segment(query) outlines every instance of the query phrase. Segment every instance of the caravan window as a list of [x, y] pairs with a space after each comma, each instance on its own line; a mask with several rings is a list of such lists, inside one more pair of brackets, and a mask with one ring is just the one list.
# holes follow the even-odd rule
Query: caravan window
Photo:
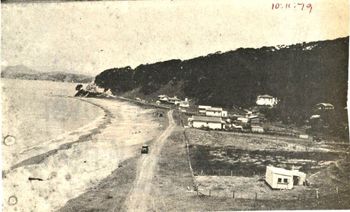
[[278, 178], [278, 183], [282, 183], [282, 178]]
[[288, 179], [286, 177], [284, 180], [284, 183], [288, 183]]

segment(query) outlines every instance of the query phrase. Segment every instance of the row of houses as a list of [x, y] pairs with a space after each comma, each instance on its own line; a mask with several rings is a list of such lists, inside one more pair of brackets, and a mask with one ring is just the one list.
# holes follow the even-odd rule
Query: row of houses
[[162, 103], [169, 104], [173, 104], [183, 108], [189, 108], [189, 102], [188, 98], [185, 98], [185, 100], [182, 100], [177, 97], [178, 96], [170, 97], [166, 95], [160, 95], [159, 94], [158, 99], [156, 103], [158, 104]]
[[220, 130], [225, 129], [225, 126], [226, 122], [222, 119], [228, 116], [228, 112], [219, 107], [215, 107], [203, 105], [199, 105], [198, 107], [198, 111], [199, 115], [195, 115], [189, 118], [188, 119], [188, 124], [190, 127], [197, 128], [206, 128], [216, 130]]
[[189, 127], [198, 128], [205, 128], [215, 130], [241, 131], [245, 128], [250, 128], [252, 132], [263, 133], [264, 129], [260, 126], [259, 127], [260, 121], [260, 117], [256, 115], [250, 113], [245, 116], [238, 116], [232, 115], [230, 118], [227, 111], [219, 107], [214, 107], [210, 106], [198, 105], [198, 111], [199, 115], [191, 116], [193, 117], [188, 118], [188, 123]]

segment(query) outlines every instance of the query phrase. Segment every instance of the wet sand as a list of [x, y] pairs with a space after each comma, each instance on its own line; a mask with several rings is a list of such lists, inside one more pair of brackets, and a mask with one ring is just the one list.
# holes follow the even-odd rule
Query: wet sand
[[[139, 155], [140, 145], [149, 141], [159, 136], [164, 128], [153, 114], [154, 109], [145, 109], [127, 102], [123, 102], [115, 100], [101, 99], [80, 99], [95, 105], [103, 110], [103, 114], [96, 119], [76, 130], [70, 132], [19, 153], [18, 159], [14, 163], [6, 165], [7, 169], [3, 178], [4, 191], [3, 208], [4, 211], [55, 211], [65, 205], [68, 200], [75, 198], [85, 192], [90, 188], [95, 186], [103, 179], [110, 175], [123, 161]], [[16, 204], [9, 202], [9, 198], [12, 196], [16, 197]]]

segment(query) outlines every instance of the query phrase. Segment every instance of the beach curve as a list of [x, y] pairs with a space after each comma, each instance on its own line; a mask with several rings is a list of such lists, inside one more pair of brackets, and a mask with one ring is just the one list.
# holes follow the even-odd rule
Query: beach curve
[[[154, 120], [153, 114], [151, 109], [146, 109], [140, 110], [140, 107], [130, 104], [130, 103], [104, 99], [83, 99], [90, 103], [99, 106], [105, 110], [103, 122], [99, 122], [98, 126], [83, 135], [75, 132], [73, 136], [79, 136], [77, 140], [60, 144], [58, 149], [49, 150], [54, 152], [47, 154], [48, 152], [33, 156], [32, 161], [24, 162], [7, 173], [4, 180], [5, 188], [4, 202], [7, 202], [7, 197], [17, 194], [18, 201], [17, 208], [28, 208], [28, 205], [39, 211], [51, 211], [56, 210], [63, 206], [68, 200], [73, 198], [84, 192], [88, 188], [96, 184], [118, 167], [119, 163], [138, 154], [137, 144], [144, 143], [157, 136], [162, 129], [158, 122]], [[26, 197], [19, 195], [19, 189], [33, 194]], [[44, 181], [28, 181], [28, 177], [33, 177], [42, 179]], [[16, 207], [4, 204], [4, 208], [9, 209]], [[14, 183], [12, 179], [16, 179]]]

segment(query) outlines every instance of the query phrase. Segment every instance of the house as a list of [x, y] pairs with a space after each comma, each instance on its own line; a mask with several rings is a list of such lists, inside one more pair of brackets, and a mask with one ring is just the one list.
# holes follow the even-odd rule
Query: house
[[243, 127], [239, 125], [237, 125], [233, 123], [232, 122], [231, 127], [234, 131], [235, 130], [239, 131], [243, 131]]
[[192, 117], [188, 119], [188, 125], [194, 128], [202, 128], [217, 129], [221, 129], [223, 128], [223, 124], [225, 124], [221, 117], [216, 117], [198, 116], [192, 116]]
[[296, 185], [302, 185], [305, 183], [306, 179], [306, 174], [297, 170], [289, 170], [281, 168], [271, 166], [267, 166], [266, 169], [266, 173], [265, 180], [268, 185], [273, 189], [291, 189]]
[[244, 124], [248, 123], [249, 119], [245, 117], [238, 117], [237, 120], [238, 121]]
[[227, 117], [227, 111], [223, 110], [222, 108], [216, 107], [209, 107], [211, 108], [207, 108], [205, 112], [205, 115], [208, 116], [223, 117]]
[[256, 125], [251, 125], [251, 131], [255, 133], [264, 133], [264, 131], [263, 127]]
[[185, 108], [189, 108], [189, 102], [187, 98], [186, 97], [184, 101], [180, 101], [179, 106], [180, 107]]
[[159, 95], [158, 98], [159, 101], [162, 102], [168, 102], [169, 101], [169, 97], [166, 95]]
[[250, 123], [252, 125], [259, 125], [260, 124], [260, 120], [259, 116], [255, 115], [252, 115], [248, 117], [248, 123]]
[[277, 105], [278, 101], [278, 99], [272, 96], [268, 95], [258, 95], [257, 98], [256, 104], [259, 106], [264, 106], [273, 107]]
[[334, 110], [334, 106], [332, 104], [328, 103], [320, 103], [316, 104], [315, 108], [318, 110], [324, 111], [327, 110]]
[[168, 102], [172, 104], [179, 105], [181, 101], [181, 99], [180, 99], [176, 96], [172, 97], [170, 97], [168, 98]]
[[211, 108], [211, 106], [200, 105], [198, 106], [199, 112], [200, 113], [205, 114], [207, 109]]

